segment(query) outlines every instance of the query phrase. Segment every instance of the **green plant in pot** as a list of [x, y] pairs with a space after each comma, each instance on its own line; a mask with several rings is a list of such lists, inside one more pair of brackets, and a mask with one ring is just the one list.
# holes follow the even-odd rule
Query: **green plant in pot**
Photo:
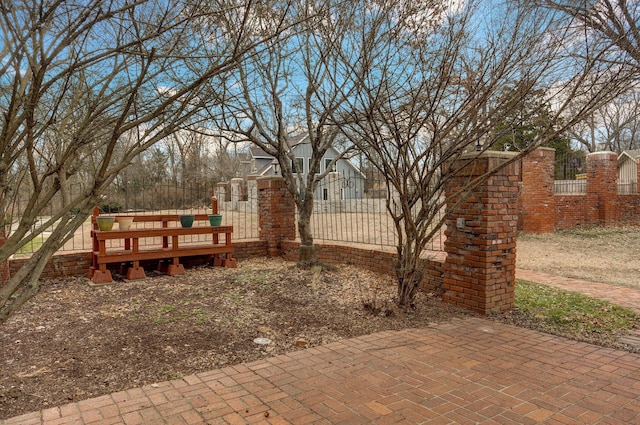
[[179, 219], [182, 227], [187, 228], [193, 227], [192, 226], [195, 219], [195, 215], [191, 214], [185, 214], [183, 215], [179, 215]]
[[222, 219], [222, 215], [218, 214], [213, 214], [208, 216], [209, 220], [211, 226], [220, 226], [221, 224]]
[[114, 222], [115, 222], [115, 217], [113, 216], [98, 216], [97, 215], [96, 220], [99, 230], [104, 231], [108, 231], [112, 230]]

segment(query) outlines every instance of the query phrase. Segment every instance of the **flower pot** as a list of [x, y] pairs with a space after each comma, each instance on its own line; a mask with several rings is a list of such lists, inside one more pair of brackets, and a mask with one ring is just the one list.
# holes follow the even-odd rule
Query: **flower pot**
[[221, 224], [222, 219], [222, 215], [218, 214], [208, 215], [209, 221], [211, 226], [220, 226]]
[[112, 230], [113, 225], [115, 221], [115, 217], [111, 216], [98, 216], [97, 215], [96, 220], [99, 230], [103, 231], [107, 231]]
[[180, 215], [179, 218], [182, 227], [187, 228], [188, 228], [192, 227], [195, 217], [194, 215]]
[[129, 230], [131, 227], [133, 223], [134, 219], [134, 217], [117, 217], [117, 220], [119, 227], [120, 230]]

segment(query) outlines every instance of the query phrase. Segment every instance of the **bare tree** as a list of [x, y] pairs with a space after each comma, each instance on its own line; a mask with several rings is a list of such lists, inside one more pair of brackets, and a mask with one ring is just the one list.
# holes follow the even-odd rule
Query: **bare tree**
[[171, 178], [175, 184], [190, 184], [199, 181], [205, 181], [207, 172], [206, 165], [210, 156], [210, 137], [207, 133], [196, 128], [188, 128], [177, 131], [167, 138], [163, 140], [162, 145], [167, 154], [169, 162]]
[[[246, 14], [258, 2], [194, 1], [170, 0], [10, 1], [0, 2], [0, 28], [4, 37], [0, 53], [0, 221], [4, 242], [0, 247], [0, 263], [47, 230], [51, 233], [20, 270], [0, 285], [0, 323], [38, 291], [38, 279], [46, 263], [85, 220], [117, 173], [143, 151], [179, 129], [202, 120], [200, 113], [215, 100], [202, 90], [211, 78], [235, 66], [240, 57], [264, 39], [244, 38], [242, 12], [234, 25], [240, 29], [234, 38], [215, 32], [203, 35], [196, 24], [201, 21], [214, 22], [239, 10]], [[270, 34], [276, 34], [280, 29], [276, 24]], [[215, 46], [217, 54], [212, 55], [210, 46]], [[57, 208], [48, 209], [54, 202]]]
[[[336, 59], [335, 50], [345, 42], [345, 35], [350, 29], [356, 3], [331, 0], [307, 0], [290, 4], [293, 17], [301, 22], [296, 28], [273, 39], [259, 51], [244, 60], [237, 72], [225, 76], [225, 86], [231, 88], [224, 93], [220, 125], [226, 131], [233, 132], [243, 141], [249, 141], [276, 158], [289, 191], [293, 196], [298, 212], [298, 231], [301, 241], [299, 264], [304, 265], [316, 263], [317, 257], [310, 225], [310, 218], [313, 211], [314, 195], [319, 182], [330, 172], [331, 166], [321, 171], [321, 160], [329, 148], [334, 144], [338, 131], [332, 120], [333, 113], [345, 100], [349, 90], [343, 90], [345, 68]], [[301, 137], [308, 137], [309, 159], [299, 168], [293, 150], [293, 140], [299, 141]], [[274, 20], [263, 17], [255, 17], [254, 26], [257, 33], [275, 24]], [[278, 10], [278, 2], [274, 2], [273, 9]]]
[[583, 0], [577, 1], [535, 0], [526, 4], [557, 12], [565, 21], [565, 27], [575, 43], [582, 38], [584, 48], [575, 51], [575, 55], [581, 55], [588, 61], [596, 59], [602, 61], [612, 68], [625, 67], [636, 73], [636, 82], [630, 81], [627, 87], [629, 91], [622, 93], [622, 97], [592, 114], [587, 114], [570, 131], [570, 135], [588, 151], [593, 152], [597, 150], [624, 150], [623, 145], [628, 144], [621, 140], [630, 135], [633, 130], [636, 112], [627, 107], [629, 100], [637, 90], [637, 76], [640, 71], [640, 29], [638, 25], [640, 18], [640, 3], [636, 1], [618, 0]]
[[[398, 236], [396, 273], [398, 281], [397, 302], [402, 307], [410, 306], [424, 274], [419, 260], [427, 243], [441, 231], [446, 219], [444, 191], [448, 183], [460, 171], [458, 159], [465, 153], [481, 153], [511, 132], [510, 128], [497, 129], [495, 123], [503, 123], [516, 115], [523, 102], [531, 96], [544, 96], [538, 104], [541, 109], [553, 104], [553, 110], [520, 155], [548, 142], [623, 85], [614, 79], [616, 73], [594, 61], [586, 63], [573, 57], [553, 16], [534, 14], [529, 10], [510, 6], [508, 2], [468, 1], [456, 7], [438, 9], [439, 2], [434, 2], [431, 8], [410, 9], [404, 1], [388, 1], [368, 9], [361, 22], [360, 58], [351, 64], [352, 85], [358, 92], [348, 97], [351, 105], [340, 112], [344, 121], [342, 129], [384, 175], [388, 184], [387, 207], [395, 223]], [[466, 183], [453, 199], [459, 202], [484, 179], [497, 170], [489, 170], [483, 177]], [[579, 113], [570, 117], [562, 116], [569, 106], [580, 100]], [[506, 97], [501, 95], [508, 86], [514, 95]], [[415, 16], [426, 18], [420, 25], [415, 25]]]
[[569, 135], [589, 152], [604, 150], [614, 151], [620, 153], [625, 150], [640, 149], [640, 92], [630, 90], [607, 104], [589, 114], [569, 130]]
[[[602, 56], [612, 64], [625, 65], [633, 65], [638, 71], [640, 64], [640, 29], [638, 25], [640, 18], [640, 5], [637, 1], [619, 0], [568, 0], [564, 1], [548, 0], [536, 0], [531, 3], [563, 13], [568, 20], [567, 27], [571, 28], [579, 36], [583, 34], [585, 38], [590, 38], [596, 43], [593, 47], [595, 55], [606, 50], [614, 52], [614, 56]], [[620, 51], [624, 55], [619, 55]]]

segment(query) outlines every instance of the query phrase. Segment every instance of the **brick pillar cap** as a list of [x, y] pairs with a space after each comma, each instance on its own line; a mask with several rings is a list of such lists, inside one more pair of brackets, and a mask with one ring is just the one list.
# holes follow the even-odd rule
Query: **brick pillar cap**
[[461, 159], [467, 160], [479, 158], [490, 158], [503, 159], [507, 160], [512, 159], [518, 155], [518, 152], [514, 152], [496, 151], [488, 150], [479, 154], [476, 152], [472, 152], [461, 155]]
[[282, 176], [278, 175], [269, 175], [267, 176], [261, 176], [256, 179], [256, 180], [260, 181], [275, 180], [273, 181], [280, 180], [284, 180]]
[[547, 147], [539, 147], [535, 149], [534, 152], [537, 151], [551, 151], [555, 152], [556, 150], [555, 148]]
[[612, 157], [617, 157], [617, 153], [609, 151], [598, 151], [600, 152], [595, 152], [587, 154], [587, 159], [592, 159], [596, 160], [601, 159], [606, 159]]

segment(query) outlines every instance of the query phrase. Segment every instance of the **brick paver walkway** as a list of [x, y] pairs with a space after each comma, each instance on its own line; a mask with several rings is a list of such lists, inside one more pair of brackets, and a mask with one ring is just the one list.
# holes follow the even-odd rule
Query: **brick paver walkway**
[[594, 298], [602, 299], [621, 306], [630, 308], [640, 312], [640, 290], [631, 288], [616, 286], [608, 284], [592, 282], [583, 280], [560, 277], [544, 273], [518, 269], [516, 272], [516, 278], [536, 283], [543, 284], [564, 290], [570, 291], [579, 292]]
[[581, 424], [640, 424], [640, 355], [586, 344], [478, 318], [468, 318], [417, 330], [387, 331], [249, 363], [189, 376], [182, 379], [150, 385], [0, 421], [2, 425], [19, 424], [301, 424]]

